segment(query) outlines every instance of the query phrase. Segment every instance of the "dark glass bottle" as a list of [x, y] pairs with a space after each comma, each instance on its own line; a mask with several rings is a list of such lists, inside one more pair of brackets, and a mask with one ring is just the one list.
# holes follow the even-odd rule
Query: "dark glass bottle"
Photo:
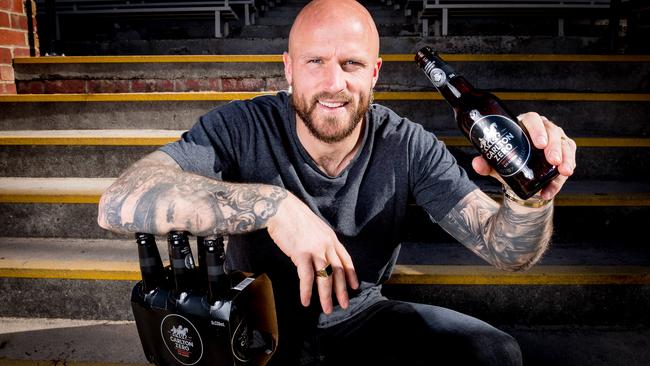
[[142, 279], [142, 287], [145, 294], [147, 294], [163, 284], [165, 280], [164, 268], [156, 243], [154, 235], [143, 233], [136, 233], [136, 241], [138, 245], [138, 251], [140, 267]]
[[195, 267], [190, 245], [188, 236], [186, 232], [178, 231], [168, 233], [168, 243], [170, 262], [174, 279], [175, 289], [178, 294], [189, 291], [192, 287], [192, 278]]
[[543, 150], [535, 148], [525, 127], [513, 116], [496, 96], [487, 91], [476, 89], [463, 77], [459, 75], [429, 47], [424, 47], [415, 54], [415, 60], [433, 84], [453, 109], [456, 122], [461, 130], [474, 146], [515, 193], [523, 199], [528, 199], [536, 193], [559, 174], [557, 168], [546, 161]]
[[208, 292], [207, 290], [209, 304], [213, 304], [221, 298], [223, 298], [231, 287], [229, 276], [224, 270], [225, 254], [224, 240], [223, 237], [215, 237], [213, 238], [207, 238], [203, 240], [202, 250], [204, 251], [205, 264], [206, 266], [205, 270], [207, 277]]

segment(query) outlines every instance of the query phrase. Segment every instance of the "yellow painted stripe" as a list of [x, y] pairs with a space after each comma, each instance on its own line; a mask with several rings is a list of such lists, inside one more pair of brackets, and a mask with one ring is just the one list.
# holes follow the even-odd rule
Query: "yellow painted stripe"
[[389, 283], [394, 284], [449, 285], [605, 285], [609, 284], [626, 285], [650, 284], [650, 267], [640, 266], [537, 266], [526, 272], [505, 272], [489, 266], [411, 265], [397, 265]]
[[56, 359], [54, 360], [22, 360], [6, 359], [0, 357], [0, 365], [5, 366], [75, 366], [151, 366], [151, 364], [118, 363], [100, 362], [80, 362]]
[[[146, 102], [169, 101], [228, 101], [253, 98], [257, 96], [274, 94], [277, 92], [270, 91], [266, 92], [194, 92], [162, 93], [108, 93], [86, 94], [26, 94], [0, 95], [0, 103], [17, 102]], [[576, 93], [554, 92], [497, 92], [496, 95], [503, 100], [530, 101], [571, 101], [594, 102], [650, 102], [650, 93]], [[416, 101], [429, 100], [443, 100], [439, 93], [431, 91], [432, 92], [375, 92], [375, 99], [380, 101], [393, 100], [412, 100]]]
[[24, 57], [14, 58], [14, 64], [54, 64], [103, 63], [251, 63], [256, 62], [265, 63], [269, 62], [276, 63], [282, 62], [282, 55], [143, 55], [141, 56], [65, 56], [31, 57]]
[[[251, 63], [255, 62], [264, 63], [282, 63], [282, 55], [276, 54], [274, 55], [153, 55], [131, 56], [62, 56], [40, 57], [18, 57], [14, 59], [14, 64], [63, 64], [86, 63]], [[597, 55], [591, 54], [587, 55], [573, 54], [452, 54], [440, 53], [441, 57], [448, 61], [457, 62], [572, 62], [650, 62], [650, 55]], [[384, 62], [414, 62], [414, 54], [380, 54]]]
[[167, 101], [228, 101], [246, 99], [250, 99], [262, 95], [274, 94], [277, 92], [191, 92], [175, 93], [172, 92], [168, 93], [108, 93], [86, 94], [28, 94], [0, 95], [0, 102], [144, 102]]
[[72, 194], [68, 195], [46, 194], [39, 195], [15, 194], [0, 194], [0, 203], [41, 203], [64, 204], [95, 204], [99, 203], [100, 195], [78, 195]]
[[[593, 285], [616, 284], [650, 284], [650, 267], [642, 266], [537, 266], [526, 272], [505, 272], [490, 266], [432, 265], [397, 265], [389, 283], [394, 284], [451, 285]], [[0, 262], [0, 278], [31, 278], [91, 280], [137, 281], [141, 278], [138, 263], [113, 264], [100, 261], [90, 262], [97, 269], [74, 268], [79, 266], [74, 262], [68, 262], [41, 261], [36, 268], [36, 263], [21, 263], [19, 267], [7, 260]], [[68, 269], [61, 268], [68, 265]]]
[[[566, 194], [560, 193], [555, 200], [555, 206], [576, 207], [593, 206], [608, 207], [606, 206], [625, 207], [641, 207], [650, 206], [650, 193], [623, 193], [591, 194]], [[71, 194], [67, 195], [47, 194], [0, 194], [0, 203], [36, 203], [69, 204], [98, 204], [101, 195], [79, 195]], [[494, 195], [493, 199], [500, 199], [500, 195]]]
[[[596, 102], [619, 101], [646, 102], [650, 101], [650, 93], [577, 93], [555, 92], [496, 92], [495, 95], [503, 100], [532, 101], [581, 101]], [[375, 100], [443, 100], [442, 96], [437, 92], [379, 92], [375, 93]]]
[[[97, 146], [161, 146], [179, 139], [184, 131], [180, 130], [41, 130], [32, 130], [28, 131], [0, 131], [0, 145], [54, 145]], [[575, 141], [579, 147], [650, 147], [650, 138], [616, 138], [576, 137]], [[447, 146], [456, 147], [465, 147], [470, 146], [469, 140], [462, 136], [438, 136]]]

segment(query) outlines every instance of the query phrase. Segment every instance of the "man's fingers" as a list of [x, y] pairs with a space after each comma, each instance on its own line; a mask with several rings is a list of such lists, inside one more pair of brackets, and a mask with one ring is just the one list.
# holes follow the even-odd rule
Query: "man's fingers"
[[561, 139], [562, 159], [562, 163], [558, 167], [560, 174], [567, 176], [571, 176], [575, 170], [576, 164], [576, 143], [571, 139], [567, 137], [562, 136]]
[[544, 117], [542, 117], [547, 130], [549, 141], [548, 145], [544, 150], [547, 161], [552, 164], [559, 166], [562, 162], [563, 157], [562, 150], [563, 138], [566, 138], [564, 131], [559, 127], [554, 124]]
[[309, 306], [312, 293], [312, 289], [315, 275], [311, 258], [304, 257], [299, 260], [301, 261], [295, 261], [299, 278], [300, 292], [300, 296], [302, 305], [306, 307]]
[[542, 198], [546, 200], [551, 199], [557, 195], [568, 178], [567, 176], [559, 175], [543, 188], [540, 193]]
[[518, 116], [518, 120], [522, 122], [529, 134], [531, 138], [533, 145], [539, 149], [545, 149], [550, 139], [547, 133], [546, 127], [544, 123], [545, 117], [541, 116], [537, 113], [533, 112], [529, 112]]
[[358, 278], [357, 277], [353, 262], [351, 257], [343, 245], [338, 241], [335, 247], [337, 257], [339, 258], [341, 262], [345, 277], [347, 280], [347, 284], [349, 284], [352, 289], [357, 289], [359, 286]]
[[[315, 279], [320, 301], [322, 309], [325, 314], [329, 314], [333, 311], [332, 294], [332, 289], [333, 277], [331, 274], [328, 276], [318, 276], [317, 274]], [[320, 260], [316, 260], [314, 266], [314, 271], [326, 271], [328, 266], [332, 265]]]

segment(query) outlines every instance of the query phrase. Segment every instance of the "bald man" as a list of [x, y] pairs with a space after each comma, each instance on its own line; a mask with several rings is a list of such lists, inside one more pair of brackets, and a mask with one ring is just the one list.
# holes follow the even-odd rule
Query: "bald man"
[[[575, 167], [575, 143], [558, 127], [535, 112], [520, 116], [537, 147], [544, 149], [548, 160], [559, 167], [561, 175], [529, 202], [506, 200], [499, 204], [480, 191], [437, 138], [420, 126], [371, 101], [382, 63], [377, 29], [368, 11], [354, 0], [316, 0], [305, 6], [296, 19], [290, 34], [288, 51], [283, 54], [285, 74], [292, 91], [230, 103], [206, 113], [182, 138], [141, 159], [120, 176], [100, 199], [98, 222], [103, 228], [120, 233], [144, 232], [163, 235], [172, 230], [184, 230], [200, 236], [228, 235], [227, 268], [268, 274], [273, 281], [280, 331], [279, 348], [272, 361], [273, 365], [431, 365], [435, 364], [490, 365], [521, 365], [521, 353], [514, 338], [475, 318], [440, 307], [389, 300], [381, 294], [381, 284], [389, 278], [399, 251], [407, 205], [412, 202], [422, 207], [430, 217], [465, 246], [490, 263], [505, 270], [523, 270], [536, 263], [548, 245], [552, 229], [552, 200]], [[496, 176], [481, 157], [472, 164], [479, 174]]]

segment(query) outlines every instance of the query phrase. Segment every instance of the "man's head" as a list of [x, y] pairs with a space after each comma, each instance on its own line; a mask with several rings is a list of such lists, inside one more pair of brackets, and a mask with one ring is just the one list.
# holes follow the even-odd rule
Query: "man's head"
[[285, 75], [288, 82], [292, 87], [292, 100], [299, 117], [309, 129], [312, 135], [322, 141], [331, 143], [340, 141], [351, 134], [361, 121], [372, 100], [372, 89], [376, 83], [382, 62], [379, 56], [379, 36], [372, 17], [362, 5], [352, 0], [315, 0], [305, 6], [296, 19], [290, 32], [288, 52], [284, 52]]

